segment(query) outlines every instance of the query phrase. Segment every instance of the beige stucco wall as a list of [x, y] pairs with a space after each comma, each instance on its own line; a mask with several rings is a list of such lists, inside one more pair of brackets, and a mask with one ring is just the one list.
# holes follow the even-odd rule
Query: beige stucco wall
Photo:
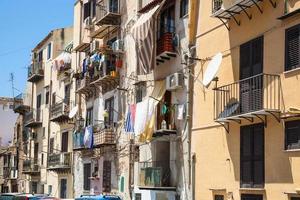
[[[225, 129], [214, 121], [214, 109], [213, 92], [214, 82], [210, 85], [209, 89], [204, 89], [201, 84], [194, 82], [194, 109], [193, 116], [192, 149], [196, 156], [195, 171], [195, 199], [213, 199], [213, 195], [218, 193], [232, 195], [233, 199], [240, 199], [240, 193], [251, 193], [264, 194], [264, 199], [288, 199], [288, 196], [283, 192], [295, 192], [296, 188], [300, 188], [299, 157], [299, 152], [288, 152], [284, 150], [284, 121], [278, 122], [271, 116], [267, 116], [267, 126], [265, 130], [265, 190], [249, 191], [240, 190], [240, 125], [234, 122], [230, 123], [230, 132], [226, 133]], [[249, 11], [252, 15], [252, 21], [243, 13], [236, 17], [242, 23], [238, 27], [232, 19], [229, 23], [230, 31], [227, 30], [217, 18], [211, 18], [211, 1], [201, 1], [198, 23], [197, 42], [197, 56], [200, 58], [206, 58], [214, 55], [218, 52], [223, 52], [223, 59], [220, 70], [217, 75], [219, 77], [218, 86], [232, 83], [239, 80], [239, 46], [244, 43], [259, 36], [264, 35], [264, 73], [280, 74], [282, 87], [282, 99], [281, 110], [285, 112], [289, 106], [300, 107], [300, 102], [297, 94], [300, 90], [299, 83], [299, 71], [296, 72], [284, 73], [285, 37], [285, 29], [300, 23], [300, 19], [292, 18], [282, 21], [276, 19], [284, 14], [284, 1], [277, 1], [277, 7], [273, 8], [269, 2], [265, 1], [259, 4], [263, 11], [262, 15], [254, 5]], [[200, 74], [199, 79], [203, 80], [203, 73], [206, 69], [208, 62], [203, 64], [197, 63], [195, 70], [195, 74]], [[246, 120], [242, 120], [242, 125], [250, 124]], [[254, 123], [260, 123], [257, 119]]]

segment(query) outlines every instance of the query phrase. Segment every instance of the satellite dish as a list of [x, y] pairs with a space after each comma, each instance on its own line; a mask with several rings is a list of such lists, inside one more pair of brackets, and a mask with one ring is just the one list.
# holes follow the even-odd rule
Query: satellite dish
[[73, 108], [72, 109], [69, 113], [69, 117], [70, 119], [74, 117], [76, 114], [78, 110], [78, 106], [76, 106]]
[[220, 52], [216, 54], [209, 63], [206, 70], [204, 74], [204, 77], [202, 82], [205, 87], [208, 87], [211, 82], [215, 77], [220, 67], [222, 60], [222, 52], [221, 54]]

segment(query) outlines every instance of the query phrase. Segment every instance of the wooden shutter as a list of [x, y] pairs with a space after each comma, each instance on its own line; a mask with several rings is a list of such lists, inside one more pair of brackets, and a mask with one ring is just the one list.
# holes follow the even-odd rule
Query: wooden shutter
[[263, 200], [263, 195], [251, 194], [242, 194], [241, 196], [241, 200]]
[[60, 198], [64, 198], [63, 199], [67, 197], [67, 179], [61, 179], [60, 186]]
[[61, 149], [62, 152], [68, 152], [68, 132], [63, 132], [62, 134]]
[[91, 11], [91, 3], [89, 2], [87, 3], [85, 3], [84, 6], [84, 19], [83, 17], [84, 21], [88, 16], [89, 18]]
[[83, 189], [87, 191], [88, 190], [90, 190], [90, 179], [89, 179], [91, 176], [91, 163], [87, 163], [85, 164], [84, 165], [84, 176]]
[[300, 55], [299, 46], [300, 30], [300, 25], [296, 25], [298, 26], [295, 26], [286, 30], [285, 47], [286, 45], [285, 62], [285, 70], [287, 71], [299, 67], [300, 61], [299, 59]]
[[300, 147], [300, 120], [296, 120], [294, 121], [290, 121], [285, 123], [285, 148], [288, 149], [299, 149]]
[[54, 151], [54, 138], [50, 138], [50, 142], [49, 149], [50, 154], [52, 154]]
[[111, 162], [109, 161], [104, 161], [103, 164], [103, 192], [110, 192], [111, 190]]
[[241, 154], [240, 163], [241, 183], [241, 187], [260, 188], [264, 186], [264, 129], [263, 124], [255, 124], [257, 125], [245, 126], [241, 127]]

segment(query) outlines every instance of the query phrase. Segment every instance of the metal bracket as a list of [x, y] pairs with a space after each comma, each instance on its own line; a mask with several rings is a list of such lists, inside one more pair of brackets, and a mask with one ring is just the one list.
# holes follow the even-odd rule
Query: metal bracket
[[[239, 14], [240, 13], [230, 11], [226, 11], [234, 20], [239, 27], [241, 25], [240, 21], [238, 21], [234, 15], [235, 14]], [[233, 12], [234, 14], [232, 14]]]
[[255, 5], [257, 7], [261, 14], [263, 13], [263, 11], [259, 6], [255, 0], [251, 0]]
[[240, 117], [252, 123], [254, 122], [254, 121], [253, 117], [242, 117], [244, 116]]
[[[280, 112], [271, 112], [271, 111], [265, 111], [270, 114], [277, 120], [278, 123], [280, 123], [281, 120], [281, 117], [280, 117]], [[276, 115], [276, 114], [278, 114]], [[277, 116], [277, 115], [279, 115]]]
[[[222, 18], [218, 17], [218, 18], [223, 24], [227, 29], [229, 31], [230, 31], [230, 27], [229, 26], [224, 20], [224, 18]], [[229, 19], [227, 18], [226, 18], [227, 20]]]
[[252, 114], [261, 120], [264, 124], [265, 129], [267, 126], [267, 115], [263, 115], [263, 117], [261, 117], [261, 116], [257, 114]]
[[247, 16], [250, 21], [252, 19], [252, 15], [247, 12], [245, 8], [251, 8], [248, 6], [237, 4], [237, 6], [239, 6]]
[[222, 122], [224, 123], [220, 122], [216, 122], [219, 123], [222, 127], [223, 125], [223, 127], [226, 131], [229, 135], [229, 123], [227, 122]]
[[269, 1], [274, 9], [275, 8], [277, 7], [277, 2], [274, 1], [274, 2], [271, 0], [269, 0]]

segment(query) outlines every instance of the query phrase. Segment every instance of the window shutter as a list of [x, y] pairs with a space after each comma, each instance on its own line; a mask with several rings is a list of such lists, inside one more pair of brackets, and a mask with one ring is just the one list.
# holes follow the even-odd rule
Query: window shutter
[[111, 162], [109, 161], [104, 161], [103, 164], [103, 192], [110, 192], [111, 190]]
[[262, 72], [263, 66], [263, 37], [256, 38], [258, 39], [253, 40], [252, 45], [252, 76], [263, 73]]
[[90, 182], [89, 178], [91, 175], [91, 164], [89, 163], [85, 164], [84, 165], [84, 185], [83, 183], [84, 190], [90, 190]]
[[292, 121], [286, 122], [285, 127], [286, 138], [285, 141], [285, 148], [288, 149], [296, 149], [300, 148], [300, 121], [298, 120], [294, 121]]
[[84, 6], [84, 19], [83, 17], [84, 21], [88, 16], [89, 18], [91, 11], [91, 3], [89, 2], [87, 3], [85, 3]]
[[263, 195], [249, 194], [242, 194], [241, 196], [241, 200], [263, 200]]
[[252, 141], [252, 136], [251, 129], [248, 127], [241, 127], [241, 157], [240, 161], [241, 165], [241, 187], [249, 187], [251, 186], [252, 174], [252, 161], [251, 163], [252, 155], [252, 145], [251, 147]]
[[287, 30], [286, 33], [286, 62], [285, 69], [286, 71], [289, 70], [299, 67], [300, 62], [299, 57], [300, 57], [299, 44], [299, 35], [300, 37], [299, 28], [300, 26], [298, 25], [295, 27], [293, 27]]

